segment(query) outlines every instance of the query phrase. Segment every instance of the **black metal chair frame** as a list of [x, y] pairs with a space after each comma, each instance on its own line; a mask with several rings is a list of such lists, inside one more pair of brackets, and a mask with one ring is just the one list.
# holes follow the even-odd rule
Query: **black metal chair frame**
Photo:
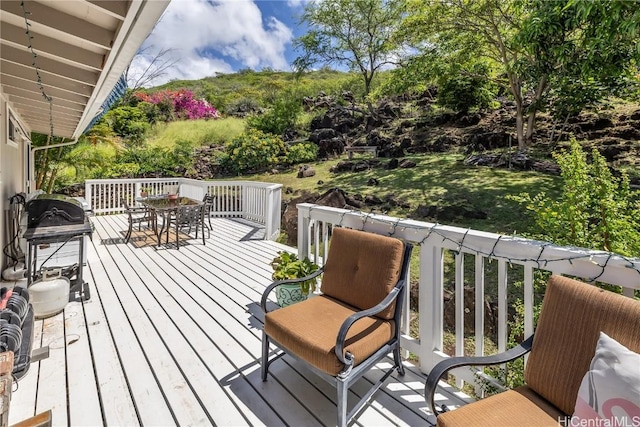
[[[400, 277], [394, 288], [382, 301], [372, 308], [355, 313], [347, 318], [341, 326], [336, 339], [335, 353], [337, 358], [344, 364], [343, 370], [336, 376], [330, 375], [309, 364], [295, 354], [288, 351], [281, 345], [266, 334], [263, 329], [262, 338], [261, 375], [263, 381], [267, 380], [268, 366], [286, 353], [290, 356], [305, 363], [316, 374], [336, 387], [337, 391], [337, 426], [345, 427], [359, 412], [392, 373], [396, 368], [399, 375], [404, 376], [404, 371], [400, 351], [400, 325], [409, 264], [412, 250], [412, 245], [405, 243], [402, 268]], [[396, 306], [394, 315], [395, 331], [394, 337], [368, 358], [355, 366], [355, 361], [353, 355], [345, 350], [345, 343], [348, 332], [352, 325], [358, 320], [382, 312], [396, 301]], [[392, 351], [394, 358], [394, 366], [387, 371], [348, 412], [348, 393], [349, 387]], [[264, 313], [268, 313], [267, 302], [269, 294], [279, 285], [302, 282], [319, 276], [325, 270], [321, 268], [307, 277], [273, 282], [267, 287], [262, 296], [261, 307]], [[282, 352], [269, 360], [269, 342], [277, 346]]]
[[205, 213], [207, 217], [208, 221], [208, 226], [209, 232], [211, 232], [213, 228], [212, 229], [211, 218], [211, 214], [214, 210], [217, 197], [218, 196], [213, 196], [209, 194], [205, 194], [203, 198], [203, 202], [205, 207]]
[[198, 239], [198, 229], [202, 227], [202, 239], [203, 245], [206, 245], [204, 231], [206, 227], [204, 220], [205, 204], [199, 204], [201, 205], [186, 206], [182, 206], [176, 209], [169, 217], [169, 223], [167, 227], [167, 232], [166, 243], [168, 244], [170, 228], [171, 224], [175, 224], [175, 230], [176, 246], [179, 250], [179, 233], [182, 228], [190, 227], [188, 232], [190, 235], [192, 227], [195, 227], [195, 238]]
[[425, 386], [425, 398], [430, 407], [432, 413], [436, 416], [444, 412], [448, 412], [449, 408], [442, 404], [440, 408], [436, 407], [434, 398], [437, 386], [440, 380], [449, 370], [466, 366], [488, 366], [506, 363], [521, 357], [531, 351], [534, 335], [531, 335], [529, 338], [520, 344], [504, 352], [490, 356], [468, 357], [452, 357], [437, 363], [435, 367], [429, 373]]
[[156, 226], [156, 217], [154, 211], [146, 207], [131, 207], [124, 198], [121, 199], [121, 203], [125, 210], [125, 212], [128, 216], [128, 229], [125, 238], [125, 243], [128, 243], [132, 234], [134, 224], [138, 224], [138, 231], [141, 231], [142, 223], [147, 222], [147, 227], [155, 230]]

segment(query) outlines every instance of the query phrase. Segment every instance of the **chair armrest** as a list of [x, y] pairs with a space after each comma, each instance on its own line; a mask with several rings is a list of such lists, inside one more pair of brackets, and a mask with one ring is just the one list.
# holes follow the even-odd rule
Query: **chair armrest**
[[360, 319], [377, 314], [389, 307], [396, 299], [405, 284], [405, 280], [400, 280], [388, 295], [379, 303], [373, 307], [353, 314], [346, 319], [341, 326], [336, 341], [335, 354], [340, 361], [346, 365], [350, 365], [354, 362], [348, 356], [345, 358], [344, 349], [347, 333], [353, 324]]
[[267, 287], [263, 293], [261, 300], [261, 307], [265, 315], [268, 311], [266, 305], [268, 297], [272, 290], [281, 285], [286, 284], [290, 284], [303, 282], [317, 277], [318, 276], [323, 273], [325, 267], [321, 267], [310, 275], [300, 278], [277, 281], [273, 282]]
[[130, 207], [125, 211], [133, 213], [140, 213], [145, 212], [150, 210], [149, 208], [145, 207]]
[[518, 358], [529, 352], [533, 343], [534, 335], [531, 335], [529, 338], [519, 345], [512, 348], [504, 352], [490, 356], [476, 357], [452, 357], [438, 363], [429, 373], [425, 386], [425, 398], [429, 404], [434, 415], [438, 415], [439, 411], [436, 410], [434, 396], [437, 385], [442, 376], [452, 369], [464, 366], [486, 366], [500, 364], [508, 362]]

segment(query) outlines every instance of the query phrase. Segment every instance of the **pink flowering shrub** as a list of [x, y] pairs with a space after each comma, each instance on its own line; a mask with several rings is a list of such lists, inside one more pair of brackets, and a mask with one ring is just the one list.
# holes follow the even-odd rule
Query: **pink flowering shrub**
[[187, 120], [206, 119], [211, 118], [215, 119], [220, 117], [219, 112], [204, 99], [195, 99], [193, 94], [190, 90], [183, 89], [176, 91], [166, 90], [153, 93], [148, 93], [138, 92], [133, 95], [141, 101], [147, 102], [156, 105], [173, 105], [173, 110], [178, 118]]

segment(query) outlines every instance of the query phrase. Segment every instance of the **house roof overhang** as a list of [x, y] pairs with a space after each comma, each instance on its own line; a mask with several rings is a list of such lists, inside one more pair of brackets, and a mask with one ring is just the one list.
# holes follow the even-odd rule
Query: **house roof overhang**
[[[24, 9], [19, 0], [1, 0], [0, 8], [0, 91], [30, 131], [49, 134], [50, 130], [49, 104], [44, 97], [38, 83], [38, 74], [45, 93], [52, 98], [53, 135], [77, 139], [101, 110], [103, 104], [138, 50], [161, 16], [171, 0], [24, 0]], [[27, 27], [32, 38], [28, 38]]]

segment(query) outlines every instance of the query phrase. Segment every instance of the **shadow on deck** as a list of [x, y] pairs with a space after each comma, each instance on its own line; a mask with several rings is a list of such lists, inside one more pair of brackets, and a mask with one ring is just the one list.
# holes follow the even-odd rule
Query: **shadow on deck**
[[[9, 422], [13, 423], [52, 408], [54, 425], [336, 425], [335, 389], [293, 359], [283, 357], [271, 365], [269, 381], [261, 382], [259, 361], [263, 318], [258, 304], [262, 291], [271, 281], [270, 261], [287, 246], [262, 239], [264, 230], [247, 221], [232, 219], [212, 219], [213, 230], [205, 245], [199, 240], [191, 240], [178, 250], [163, 246], [124, 244], [121, 232], [126, 229], [126, 217], [122, 215], [92, 217], [95, 228], [84, 276], [90, 287], [91, 300], [84, 303], [71, 302], [60, 315], [35, 322], [35, 347], [50, 345], [51, 357], [32, 366], [13, 395]], [[403, 377], [394, 374], [364, 408], [355, 421], [355, 425], [427, 425], [429, 413], [423, 396], [424, 376], [407, 363], [407, 374]], [[362, 396], [392, 362], [386, 359], [355, 384], [351, 393]], [[462, 402], [451, 389], [442, 388], [437, 401], [453, 408]]]

